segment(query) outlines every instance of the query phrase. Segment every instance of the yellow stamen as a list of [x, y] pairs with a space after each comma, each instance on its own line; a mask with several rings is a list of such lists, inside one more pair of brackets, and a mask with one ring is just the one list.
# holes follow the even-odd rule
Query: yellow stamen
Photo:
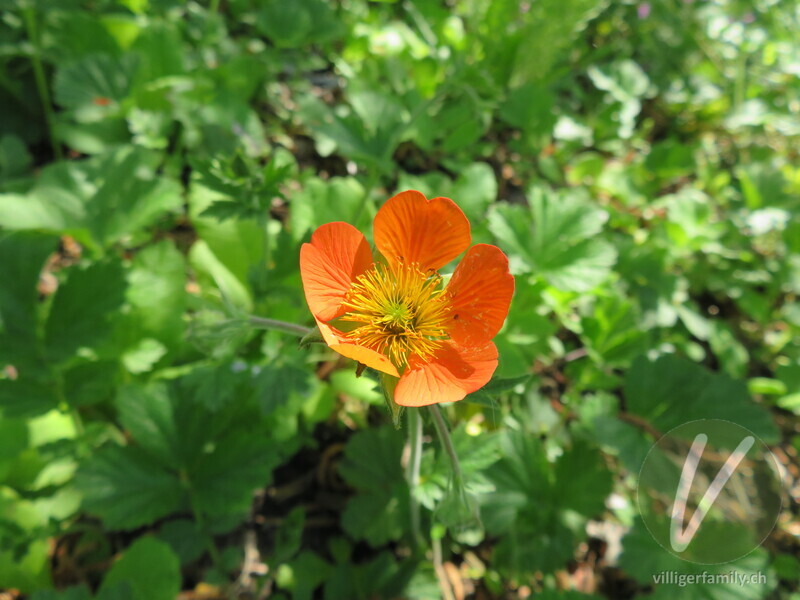
[[422, 273], [416, 264], [393, 267], [377, 265], [359, 277], [345, 298], [344, 305], [350, 309], [340, 320], [359, 324], [347, 334], [352, 339], [365, 346], [386, 354], [398, 367], [406, 366], [410, 355], [417, 355], [424, 359], [430, 358], [447, 338], [447, 315], [450, 310], [450, 303], [441, 286], [441, 278], [438, 274]]

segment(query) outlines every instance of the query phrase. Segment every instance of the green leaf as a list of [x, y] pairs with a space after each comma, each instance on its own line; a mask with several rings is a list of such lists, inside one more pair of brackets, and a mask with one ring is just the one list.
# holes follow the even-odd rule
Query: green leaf
[[26, 379], [10, 380], [0, 379], [0, 408], [4, 417], [14, 418], [19, 417], [31, 417], [45, 413], [58, 406], [58, 399], [53, 388], [42, 383]]
[[111, 447], [96, 453], [83, 464], [76, 474], [76, 484], [84, 496], [83, 507], [87, 512], [100, 516], [108, 529], [134, 529], [164, 517], [182, 508], [188, 508], [184, 489], [177, 477], [144, 451], [134, 447]]
[[[195, 381], [185, 380], [178, 384], [154, 383], [145, 386], [132, 384], [121, 388], [116, 402], [121, 422], [134, 441], [125, 448], [115, 447], [100, 451], [87, 462], [79, 474], [79, 483], [86, 496], [86, 508], [102, 517], [108, 528], [130, 528], [189, 506], [210, 517], [243, 516], [251, 504], [253, 491], [267, 484], [272, 470], [281, 456], [275, 444], [263, 434], [263, 424], [253, 403], [240, 402], [212, 412], [194, 398]], [[126, 494], [135, 486], [143, 488], [138, 497], [119, 502], [119, 493]], [[148, 468], [153, 471], [152, 481], [129, 481]]]
[[146, 372], [151, 370], [156, 363], [167, 353], [166, 347], [157, 340], [150, 338], [144, 338], [133, 348], [125, 352], [122, 357], [122, 361], [125, 367], [129, 372], [137, 374]]
[[21, 497], [8, 487], [4, 486], [0, 488], [0, 583], [5, 589], [14, 588], [26, 593], [39, 589], [45, 589], [52, 586], [52, 578], [49, 566], [48, 540], [38, 534], [46, 523], [46, 518], [39, 511], [34, 503]]
[[220, 364], [196, 367], [182, 379], [181, 384], [185, 393], [193, 395], [194, 400], [213, 413], [220, 410], [243, 393], [241, 386], [243, 375], [235, 370], [232, 363], [224, 362]]
[[180, 426], [176, 423], [172, 399], [166, 383], [155, 383], [147, 386], [135, 385], [127, 385], [120, 388], [117, 396], [116, 403], [121, 424], [131, 435], [138, 445], [164, 466], [179, 469], [185, 460], [183, 449], [178, 444]]
[[590, 314], [581, 319], [581, 336], [592, 359], [601, 364], [622, 366], [627, 367], [631, 360], [646, 350], [648, 338], [641, 326], [641, 317], [635, 304], [619, 296], [596, 297]]
[[[651, 535], [641, 519], [637, 519], [632, 529], [623, 539], [623, 552], [619, 560], [621, 567], [643, 585], [653, 586], [653, 591], [648, 597], [658, 600], [674, 599], [679, 589], [681, 600], [728, 600], [732, 598], [743, 600], [759, 600], [769, 596], [769, 591], [775, 587], [776, 581], [769, 568], [769, 555], [761, 548], [738, 560], [718, 565], [697, 564], [680, 559], [660, 546]], [[677, 577], [700, 576], [704, 573], [715, 576], [729, 574], [734, 571], [744, 577], [762, 574], [767, 582], [763, 583], [754, 582], [743, 585], [737, 581], [685, 584], [681, 587], [677, 581]], [[674, 574], [675, 583], [659, 583], [654, 579], [664, 573]], [[717, 542], [722, 545], [727, 543], [726, 537], [732, 532], [721, 527]]]
[[551, 132], [557, 120], [557, 115], [552, 109], [555, 99], [551, 90], [546, 86], [530, 83], [511, 90], [506, 100], [499, 110], [499, 116], [512, 126], [528, 131], [534, 134], [547, 134]]
[[111, 399], [115, 390], [119, 373], [119, 364], [113, 361], [101, 361], [80, 363], [64, 372], [64, 397], [71, 406], [83, 406], [95, 404]]
[[268, 485], [271, 472], [278, 465], [280, 456], [277, 450], [263, 434], [246, 434], [232, 431], [227, 435], [217, 440], [213, 451], [205, 455], [189, 472], [198, 508], [210, 516], [237, 514], [245, 515], [252, 504], [254, 490]]
[[107, 246], [151, 224], [166, 212], [177, 209], [182, 205], [181, 190], [177, 183], [162, 175], [157, 174], [155, 168], [158, 156], [139, 149], [124, 149], [106, 157], [98, 164], [102, 177], [96, 191], [87, 204], [87, 213], [90, 227], [96, 240], [103, 246]]
[[341, 31], [340, 26], [331, 7], [326, 3], [320, 0], [299, 0], [288, 5], [277, 0], [265, 0], [260, 3], [261, 9], [257, 16], [256, 27], [280, 47], [290, 48], [301, 47], [310, 42], [319, 43], [335, 38]]
[[606, 498], [612, 490], [612, 479], [599, 453], [584, 442], [578, 441], [553, 463], [548, 460], [540, 440], [522, 431], [510, 430], [501, 435], [501, 451], [503, 458], [485, 472], [495, 487], [495, 491], [484, 496], [482, 503], [482, 517], [488, 532], [502, 535], [497, 549], [496, 562], [500, 568], [512, 574], [530, 573], [539, 570], [550, 572], [562, 567], [572, 555], [574, 538], [585, 535], [583, 528], [587, 519], [604, 512]]
[[342, 598], [357, 598], [365, 600], [372, 598], [394, 598], [405, 597], [404, 590], [417, 564], [416, 560], [410, 559], [400, 561], [390, 552], [384, 550], [362, 564], [356, 564], [352, 559], [340, 561], [325, 580], [324, 593], [324, 600], [336, 600]]
[[550, 285], [564, 291], [586, 292], [603, 281], [616, 261], [617, 253], [613, 245], [598, 237], [609, 215], [575, 192], [557, 194], [534, 187], [530, 193], [530, 213], [517, 206], [497, 204], [489, 212], [489, 229], [512, 254], [512, 268], [524, 272], [532, 272], [545, 279]]
[[338, 469], [345, 480], [360, 492], [349, 501], [342, 516], [342, 525], [348, 533], [358, 539], [366, 539], [372, 546], [379, 546], [391, 540], [399, 539], [407, 529], [408, 519], [408, 501], [409, 493], [400, 462], [404, 441], [399, 432], [389, 426], [357, 432], [350, 440], [345, 448], [344, 459]]
[[0, 233], [0, 282], [13, 282], [13, 285], [0, 285], [0, 364], [11, 363], [23, 368], [20, 361], [27, 363], [35, 362], [37, 357], [37, 285], [42, 268], [47, 257], [55, 250], [56, 242], [55, 238], [29, 233]]
[[32, 163], [32, 158], [25, 145], [19, 137], [12, 134], [0, 136], [0, 182], [4, 182], [11, 178], [23, 175], [29, 170]]
[[290, 216], [293, 236], [296, 241], [300, 241], [311, 231], [326, 223], [342, 219], [343, 215], [355, 215], [364, 196], [365, 191], [360, 183], [354, 178], [334, 177], [327, 181], [316, 178], [312, 178], [305, 182], [304, 188], [291, 196], [291, 211]]
[[[603, 0], [543, 0], [532, 5], [526, 19], [526, 26], [519, 33], [520, 41], [517, 48], [511, 80], [512, 84], [517, 85], [540, 80], [548, 76], [564, 50], [569, 47], [576, 34], [586, 26], [587, 22], [599, 13], [607, 3]], [[492, 44], [504, 45], [496, 40], [492, 40]]]
[[45, 343], [48, 355], [52, 360], [59, 362], [69, 358], [81, 347], [94, 346], [110, 333], [109, 323], [112, 313], [120, 308], [124, 300], [125, 282], [123, 269], [119, 260], [94, 263], [85, 268], [76, 267], [70, 270], [68, 280], [58, 288], [45, 327]]
[[186, 519], [177, 519], [165, 523], [159, 530], [158, 537], [169, 545], [179, 558], [182, 564], [189, 564], [200, 558], [207, 548], [207, 537], [201, 530], [196, 522]]
[[778, 379], [774, 379], [765, 377], [756, 377], [748, 379], [747, 383], [748, 390], [751, 394], [772, 395], [781, 396], [786, 394], [787, 390], [785, 384]]
[[145, 335], [159, 341], [168, 348], [173, 348], [180, 343], [185, 327], [182, 317], [186, 306], [186, 264], [184, 258], [171, 242], [163, 240], [145, 248], [134, 257], [128, 279], [127, 299], [132, 306], [136, 321]]
[[151, 224], [166, 212], [177, 209], [183, 204], [178, 183], [156, 172], [159, 156], [141, 148], [124, 147], [110, 153], [84, 160], [56, 163], [43, 171], [33, 190], [26, 195], [10, 194], [0, 196], [0, 225], [13, 229], [38, 229], [75, 235], [84, 243], [106, 247]]
[[62, 66], [56, 73], [53, 85], [54, 100], [63, 107], [73, 109], [87, 109], [101, 113], [107, 103], [119, 102], [125, 99], [129, 93], [136, 64], [135, 55], [120, 57], [103, 54], [92, 54]]
[[285, 563], [295, 556], [301, 550], [303, 533], [305, 522], [305, 510], [301, 507], [295, 507], [281, 524], [276, 533], [275, 540], [275, 546], [272, 556], [272, 564], [275, 565]]
[[778, 438], [778, 431], [768, 411], [753, 402], [743, 381], [731, 379], [727, 374], [715, 374], [688, 360], [674, 355], [665, 355], [653, 360], [641, 357], [635, 361], [625, 377], [624, 390], [628, 411], [643, 418], [664, 434], [678, 425], [700, 419], [724, 419], [740, 425], [751, 431], [767, 443], [774, 443]]
[[134, 600], [175, 600], [181, 588], [180, 565], [178, 559], [167, 544], [152, 537], [142, 537], [134, 542], [111, 568], [104, 579], [99, 591], [99, 597], [103, 598], [113, 587], [121, 584], [129, 586]]
[[311, 390], [311, 385], [308, 371], [291, 365], [266, 365], [261, 370], [256, 379], [256, 390], [263, 413], [269, 415], [291, 401], [293, 397], [307, 397]]
[[92, 596], [89, 590], [85, 585], [73, 586], [61, 591], [51, 590], [37, 590], [31, 595], [31, 600], [91, 600]]

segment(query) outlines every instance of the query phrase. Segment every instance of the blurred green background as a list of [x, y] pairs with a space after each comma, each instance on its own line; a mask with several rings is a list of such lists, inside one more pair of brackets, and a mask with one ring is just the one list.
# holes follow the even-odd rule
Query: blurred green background
[[[800, 440], [800, 4], [795, 0], [530, 1], [348, 0], [1, 0], [0, 10], [0, 591], [2, 600], [144, 600], [254, 598], [349, 600], [386, 598], [711, 599], [800, 598], [800, 525], [797, 508]], [[474, 242], [495, 243], [509, 255], [518, 286], [507, 323], [497, 338], [501, 367], [487, 388], [445, 409], [466, 480], [467, 498], [453, 496], [447, 463], [428, 421], [418, 484], [408, 488], [406, 429], [394, 430], [374, 373], [357, 378], [354, 365], [319, 345], [300, 349], [295, 335], [259, 329], [256, 316], [310, 325], [298, 271], [298, 248], [321, 223], [350, 221], [371, 237], [371, 218], [383, 199], [408, 188], [455, 199], [472, 222]], [[749, 428], [769, 445], [783, 469], [784, 509], [763, 546], [733, 564], [704, 566], [682, 561], [659, 547], [642, 524], [636, 505], [637, 472], [655, 437], [679, 424], [699, 418], [725, 418]], [[656, 585], [652, 577], [665, 569], [685, 574], [732, 571], [766, 575], [756, 584]], [[416, 542], [411, 524], [417, 512], [422, 532]]]

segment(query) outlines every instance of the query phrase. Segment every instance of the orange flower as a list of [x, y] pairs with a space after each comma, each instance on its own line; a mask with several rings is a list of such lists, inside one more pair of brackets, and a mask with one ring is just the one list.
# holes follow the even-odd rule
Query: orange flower
[[[332, 222], [318, 228], [300, 251], [300, 266], [306, 299], [326, 343], [337, 352], [395, 378], [394, 401], [401, 406], [420, 406], [460, 400], [489, 382], [498, 364], [498, 352], [492, 341], [506, 318], [514, 288], [514, 277], [509, 273], [507, 256], [495, 246], [484, 244], [471, 246], [470, 225], [465, 215], [452, 200], [440, 197], [429, 200], [418, 191], [404, 191], [385, 202], [374, 219], [374, 239], [379, 256], [375, 261], [365, 236], [346, 222]], [[446, 287], [436, 271], [466, 251]]]

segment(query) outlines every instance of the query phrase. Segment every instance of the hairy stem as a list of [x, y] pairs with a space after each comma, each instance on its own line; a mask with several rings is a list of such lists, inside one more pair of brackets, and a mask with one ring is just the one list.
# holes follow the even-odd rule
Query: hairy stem
[[31, 5], [22, 10], [25, 22], [27, 35], [32, 46], [31, 61], [38, 93], [43, 110], [54, 157], [59, 161], [63, 158], [61, 147], [55, 133], [55, 118], [41, 56], [42, 52], [38, 31], [35, 10]]
[[253, 326], [260, 329], [273, 330], [303, 337], [311, 333], [312, 329], [298, 324], [267, 318], [254, 316], [250, 316], [248, 322]]
[[439, 583], [443, 600], [456, 600], [448, 578], [447, 573], [444, 567], [441, 541], [440, 537], [434, 535], [432, 538], [433, 564]]
[[408, 440], [410, 453], [406, 469], [406, 476], [410, 491], [410, 513], [412, 538], [416, 550], [423, 545], [420, 530], [420, 506], [415, 494], [415, 490], [419, 484], [422, 449], [422, 421], [418, 409], [408, 409]]
[[438, 405], [433, 403], [429, 408], [441, 443], [450, 460], [452, 468], [453, 480], [455, 486], [457, 490], [463, 489], [463, 477], [459, 460], [452, 442], [448, 429]]

